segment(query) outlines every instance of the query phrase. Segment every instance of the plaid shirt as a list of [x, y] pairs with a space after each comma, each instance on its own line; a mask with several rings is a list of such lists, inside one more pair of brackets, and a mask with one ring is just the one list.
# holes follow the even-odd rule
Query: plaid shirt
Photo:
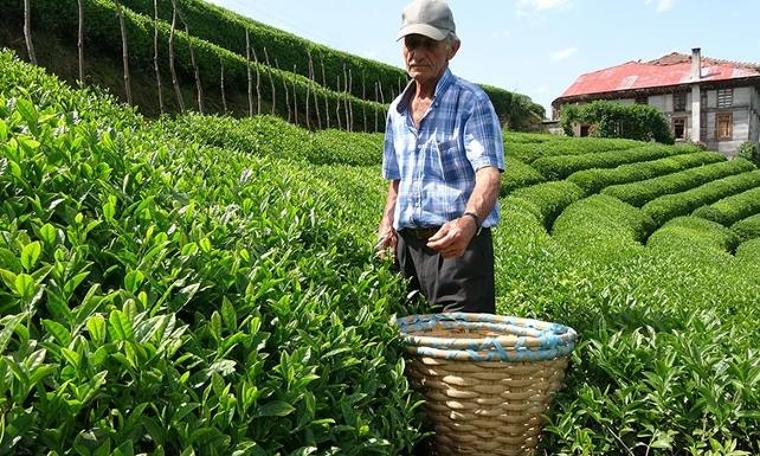
[[[455, 76], [447, 68], [437, 85], [431, 106], [421, 121], [419, 130], [414, 126], [410, 106], [415, 88], [413, 80], [390, 106], [386, 126], [382, 172], [385, 179], [400, 181], [394, 217], [394, 229], [435, 227], [462, 216], [475, 185], [475, 172], [482, 167], [493, 166], [504, 172], [503, 142], [500, 124], [489, 98], [479, 87]], [[494, 226], [499, 220], [498, 203], [482, 223], [484, 227]]]

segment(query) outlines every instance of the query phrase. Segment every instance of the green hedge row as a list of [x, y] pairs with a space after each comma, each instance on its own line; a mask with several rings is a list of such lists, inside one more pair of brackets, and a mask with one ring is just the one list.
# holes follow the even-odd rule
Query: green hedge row
[[725, 226], [730, 226], [735, 223], [752, 215], [760, 213], [760, 186], [736, 195], [730, 196], [708, 206], [704, 206], [696, 210], [692, 215], [719, 223]]
[[632, 205], [639, 207], [661, 196], [685, 191], [700, 185], [708, 183], [721, 178], [750, 171], [756, 168], [749, 162], [742, 159], [737, 159], [731, 161], [716, 163], [634, 183], [609, 186], [602, 190], [603, 194], [612, 196]]
[[625, 164], [647, 161], [665, 157], [689, 153], [693, 153], [696, 149], [692, 150], [661, 145], [648, 145], [631, 149], [578, 155], [568, 155], [544, 157], [532, 162], [532, 166], [549, 180], [565, 179], [572, 174], [581, 170], [596, 168], [613, 168]]
[[[336, 112], [340, 112], [344, 129], [346, 104], [350, 105], [354, 114], [353, 130], [373, 131], [376, 123], [379, 131], [384, 130], [387, 106], [329, 90], [311, 82], [305, 77], [264, 65], [252, 63], [252, 73], [255, 80], [255, 68], [260, 72], [262, 99], [270, 106], [274, 91], [278, 116], [288, 117], [284, 85], [288, 88], [289, 104], [294, 111], [296, 104], [300, 117], [298, 124], [305, 124], [305, 118], [307, 93], [311, 93], [310, 100], [311, 123], [316, 124], [316, 109], [320, 110], [324, 123], [329, 112], [333, 125], [337, 125]], [[234, 92], [247, 94], [247, 63], [245, 57], [199, 38], [187, 35], [181, 30], [176, 30], [174, 47], [179, 76], [189, 84], [193, 81], [188, 43], [192, 44], [199, 69], [202, 84], [207, 92], [220, 89], [220, 62], [224, 62], [225, 74], [225, 85], [228, 96]], [[121, 43], [121, 34], [115, 7], [110, 0], [88, 0], [84, 2], [85, 32], [89, 43], [100, 48], [102, 52], [111, 52], [116, 56], [120, 55]], [[125, 7], [125, 21], [127, 28], [131, 71], [153, 74], [153, 45], [154, 23], [151, 17], [135, 13]], [[77, 12], [77, 2], [59, 2], [51, 0], [39, 0], [34, 3], [32, 10], [34, 27], [43, 28], [71, 37], [72, 46], [76, 46]], [[23, 11], [23, 3], [17, 0], [0, 0], [0, 8], [6, 13], [21, 19]], [[169, 23], [159, 22], [160, 53], [166, 61], [168, 54]], [[165, 68], [163, 72], [165, 97], [173, 97], [174, 93], [168, 82], [171, 78]], [[194, 106], [194, 101], [185, 99], [186, 106]], [[313, 101], [316, 92], [317, 103]]]
[[[531, 143], [527, 141], [510, 143], [510, 142], [505, 143], [505, 154], [512, 155], [521, 160], [530, 163], [540, 158], [544, 157], [568, 155], [577, 155], [588, 154], [618, 150], [628, 149], [645, 145], [645, 143], [635, 141], [620, 139], [576, 138], [571, 138], [556, 136], [552, 136], [551, 140], [543, 141], [538, 144]], [[509, 141], [509, 137], [508, 134], [504, 140]]]
[[[226, 9], [198, 0], [177, 0], [177, 5], [189, 24], [192, 34], [241, 55], [245, 56], [245, 30], [248, 29], [251, 44], [260, 59], [264, 60], [264, 47], [272, 60], [277, 57], [282, 68], [290, 71], [295, 67], [295, 73], [309, 77], [309, 53], [311, 54], [317, 81], [326, 88], [343, 92], [347, 73], [351, 72], [351, 93], [356, 97], [381, 102], [381, 97], [375, 97], [374, 83], [379, 83], [383, 87], [384, 102], [388, 105], [406, 84], [407, 78], [405, 71], [396, 67], [335, 50], [244, 17]], [[485, 85], [480, 85], [490, 98], [500, 118], [513, 129], [527, 129], [539, 124], [545, 113], [544, 107], [531, 101], [527, 96]], [[150, 17], [154, 15], [153, 0], [125, 0], [124, 4], [135, 11]], [[171, 1], [161, 0], [159, 4], [159, 17], [170, 24], [172, 15]], [[322, 62], [325, 68], [325, 79], [322, 78]], [[342, 84], [336, 85], [339, 77]]]
[[670, 220], [651, 235], [647, 242], [647, 247], [658, 248], [675, 249], [683, 251], [689, 251], [695, 247], [717, 250], [723, 252], [733, 252], [739, 243], [739, 239], [733, 231], [718, 223], [693, 216], [682, 216]]
[[613, 169], [591, 169], [579, 171], [570, 175], [568, 179], [585, 190], [587, 194], [594, 194], [609, 186], [637, 182], [699, 166], [726, 160], [724, 156], [718, 153], [710, 152], [700, 152], [698, 153], [679, 155], [646, 162], [623, 165]]
[[663, 196], [651, 201], [643, 206], [642, 210], [651, 217], [660, 226], [669, 220], [678, 216], [687, 215], [699, 207], [712, 203], [726, 197], [760, 186], [760, 170], [756, 170], [716, 180], [685, 192]]
[[736, 258], [746, 262], [752, 265], [756, 265], [760, 264], [760, 238], [756, 239], [752, 239], [741, 244], [739, 246], [736, 251]]
[[566, 181], [557, 181], [538, 184], [528, 187], [518, 189], [512, 192], [509, 197], [505, 199], [505, 204], [511, 204], [514, 199], [522, 200], [526, 201], [536, 209], [531, 211], [536, 213], [547, 231], [550, 231], [553, 223], [556, 218], [567, 206], [583, 197], [584, 195], [582, 190], [574, 184]]
[[507, 155], [505, 158], [505, 171], [501, 177], [501, 184], [500, 195], [505, 196], [516, 189], [537, 184], [545, 181], [545, 178], [531, 166], [511, 156]]
[[755, 238], [760, 238], [760, 214], [756, 214], [734, 223], [731, 228], [739, 237], [741, 241], [746, 241]]
[[383, 134], [357, 133], [350, 133], [340, 130], [323, 130], [313, 133], [273, 116], [260, 116], [238, 119], [222, 116], [189, 114], [171, 119], [162, 119], [151, 126], [159, 133], [176, 137], [189, 142], [252, 154], [315, 164], [338, 164], [358, 166], [378, 165], [382, 157]]
[[622, 252], [616, 251], [623, 246], [642, 242], [654, 227], [653, 221], [640, 210], [611, 197], [597, 194], [581, 200], [567, 207], [557, 219], [554, 224], [553, 233], [554, 238], [564, 245], [587, 252], [592, 253], [599, 249], [599, 254], [606, 254], [616, 256]]

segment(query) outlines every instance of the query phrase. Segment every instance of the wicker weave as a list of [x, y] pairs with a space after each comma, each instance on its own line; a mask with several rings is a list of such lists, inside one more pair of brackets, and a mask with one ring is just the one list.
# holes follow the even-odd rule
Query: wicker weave
[[543, 424], [542, 417], [548, 409], [553, 395], [560, 387], [567, 364], [567, 356], [572, 350], [577, 336], [572, 329], [559, 325], [532, 320], [481, 314], [453, 314], [415, 315], [397, 321], [412, 356], [407, 372], [413, 385], [424, 395], [426, 412], [436, 434], [435, 445], [438, 455], [530, 455], [534, 453]]

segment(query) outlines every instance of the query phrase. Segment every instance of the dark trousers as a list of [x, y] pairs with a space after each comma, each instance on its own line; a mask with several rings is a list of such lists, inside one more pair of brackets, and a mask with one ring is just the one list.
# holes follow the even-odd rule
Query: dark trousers
[[495, 313], [494, 259], [491, 229], [483, 229], [469, 244], [462, 256], [445, 260], [442, 255], [426, 246], [428, 234], [422, 235], [412, 230], [400, 230], [397, 249], [397, 257], [401, 271], [407, 278], [411, 278], [410, 286], [412, 290], [419, 290], [438, 311], [453, 312]]

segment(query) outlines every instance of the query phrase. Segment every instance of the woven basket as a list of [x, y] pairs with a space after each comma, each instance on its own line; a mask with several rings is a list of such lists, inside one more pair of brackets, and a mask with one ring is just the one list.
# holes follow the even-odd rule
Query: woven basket
[[577, 335], [573, 329], [561, 325], [533, 320], [485, 314], [460, 313], [414, 315], [398, 319], [397, 324], [412, 356], [407, 372], [414, 387], [424, 395], [426, 412], [436, 434], [434, 445], [438, 455], [530, 455], [534, 453], [543, 424], [542, 416], [546, 413], [554, 394], [560, 387], [567, 364], [567, 357], [573, 349]]

